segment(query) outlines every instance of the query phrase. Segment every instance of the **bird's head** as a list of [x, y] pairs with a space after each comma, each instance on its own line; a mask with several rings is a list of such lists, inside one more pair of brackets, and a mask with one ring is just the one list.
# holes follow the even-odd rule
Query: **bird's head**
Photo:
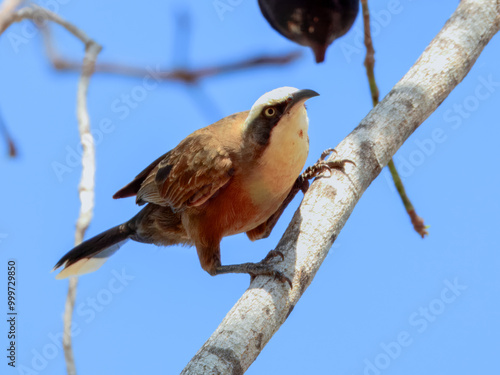
[[[307, 89], [300, 90], [292, 87], [281, 87], [268, 92], [260, 97], [254, 104], [249, 112], [248, 116], [243, 125], [243, 139], [263, 148], [268, 145], [274, 133], [280, 133], [289, 128], [291, 132], [295, 126], [300, 126], [305, 127], [304, 131], [307, 131], [308, 118], [304, 103], [310, 98], [319, 95], [317, 92]], [[275, 130], [280, 128], [280, 132]]]

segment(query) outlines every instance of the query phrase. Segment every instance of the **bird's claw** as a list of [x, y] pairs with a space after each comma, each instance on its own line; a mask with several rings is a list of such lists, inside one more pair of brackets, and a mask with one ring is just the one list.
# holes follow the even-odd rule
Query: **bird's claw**
[[[281, 282], [287, 282], [292, 289], [292, 283], [290, 279], [281, 272], [272, 268], [268, 268], [268, 265], [271, 260], [277, 257], [280, 257], [282, 262], [284, 259], [284, 255], [281, 251], [277, 250], [271, 250], [266, 256], [259, 264], [266, 267], [264, 273], [258, 273], [264, 275], [272, 276]], [[252, 281], [258, 274], [256, 274], [250, 273], [251, 277]]]
[[249, 273], [251, 277], [251, 282], [253, 281], [256, 276], [264, 275], [273, 277], [277, 280], [283, 283], [287, 282], [291, 289], [293, 288], [291, 280], [281, 272], [277, 270], [271, 268], [264, 270], [266, 271], [262, 270], [258, 273], [255, 273], [255, 274], [251, 272]]
[[265, 259], [258, 263], [248, 263], [232, 265], [221, 265], [215, 268], [214, 272], [209, 274], [214, 275], [233, 273], [246, 273], [250, 275], [252, 281], [257, 276], [270, 276], [282, 282], [286, 282], [292, 287], [291, 280], [282, 273], [274, 268], [274, 265], [268, 263], [269, 259], [278, 256], [284, 257], [280, 251], [272, 250]]
[[274, 276], [278, 281], [283, 282], [281, 283], [287, 282], [291, 289], [293, 288], [292, 283], [292, 281], [286, 276], [281, 272], [276, 270], [274, 270]]
[[[344, 173], [345, 173], [344, 167], [346, 163], [351, 163], [355, 165], [353, 161], [345, 159], [339, 160], [325, 161], [325, 158], [333, 152], [337, 153], [336, 149], [330, 148], [323, 152], [317, 162], [313, 165], [307, 168], [302, 175], [303, 179], [308, 180], [315, 178], [322, 177], [331, 177], [332, 173], [332, 169], [337, 169]], [[324, 173], [328, 171], [328, 175]]]
[[278, 250], [270, 250], [268, 254], [266, 256], [261, 262], [262, 263], [267, 263], [272, 259], [279, 257], [281, 258], [281, 261], [284, 261], [284, 256], [282, 252]]
[[321, 155], [318, 161], [322, 161], [333, 152], [335, 152], [337, 155], [337, 151], [333, 148], [329, 148], [325, 150], [324, 150]]

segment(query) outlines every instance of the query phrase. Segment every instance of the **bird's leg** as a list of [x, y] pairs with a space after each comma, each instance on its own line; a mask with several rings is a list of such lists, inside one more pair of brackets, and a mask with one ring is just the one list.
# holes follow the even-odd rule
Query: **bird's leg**
[[247, 263], [231, 265], [221, 265], [220, 254], [220, 246], [216, 241], [214, 242], [196, 246], [201, 266], [206, 271], [212, 276], [230, 273], [247, 273], [253, 278], [260, 275], [271, 276], [282, 282], [287, 282], [291, 287], [292, 285], [290, 279], [281, 272], [274, 269], [273, 265], [269, 264], [269, 260], [277, 256], [281, 256], [282, 260], [284, 258], [282, 252], [272, 250], [261, 262], [255, 263]]
[[[304, 183], [303, 179], [299, 176], [293, 186], [289, 193], [276, 212], [267, 219], [266, 221], [250, 231], [246, 232], [247, 235], [252, 241], [265, 238], [269, 236], [280, 217], [288, 205], [294, 198], [298, 192], [302, 190], [305, 192], [307, 189], [307, 187], [305, 191], [303, 189]], [[307, 185], [308, 188], [308, 181], [306, 181]]]
[[252, 241], [268, 237], [282, 214], [288, 205], [294, 198], [299, 191], [301, 191], [305, 194], [309, 187], [309, 180], [318, 177], [322, 177], [326, 170], [331, 174], [331, 169], [338, 169], [344, 172], [344, 166], [346, 162], [355, 163], [349, 160], [341, 160], [325, 161], [325, 158], [332, 152], [337, 152], [332, 148], [331, 148], [324, 151], [316, 163], [308, 168], [298, 177], [288, 195], [282, 203], [278, 210], [263, 223], [255, 228], [247, 232], [248, 236]]
[[277, 252], [273, 253], [274, 249], [265, 259], [258, 263], [246, 263], [234, 265], [224, 265], [218, 266], [215, 270], [216, 275], [222, 274], [233, 273], [245, 273], [250, 274], [252, 280], [257, 276], [270, 276], [282, 282], [287, 282], [292, 289], [292, 283], [290, 279], [281, 272], [275, 269], [274, 269], [272, 265], [268, 264], [268, 260], [276, 256], [283, 256], [282, 252]]
[[277, 258], [275, 257], [280, 257], [282, 262], [284, 260], [284, 256], [282, 252], [278, 250], [270, 250], [268, 254], [266, 256], [261, 262], [262, 263], [267, 263], [272, 259]]

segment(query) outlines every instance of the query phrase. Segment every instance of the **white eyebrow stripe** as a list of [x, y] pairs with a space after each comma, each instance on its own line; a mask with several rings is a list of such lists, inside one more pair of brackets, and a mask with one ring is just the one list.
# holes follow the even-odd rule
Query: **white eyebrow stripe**
[[249, 113], [247, 118], [242, 126], [245, 128], [258, 116], [264, 107], [282, 102], [288, 97], [297, 91], [300, 91], [296, 88], [292, 87], [280, 87], [264, 94], [254, 103]]

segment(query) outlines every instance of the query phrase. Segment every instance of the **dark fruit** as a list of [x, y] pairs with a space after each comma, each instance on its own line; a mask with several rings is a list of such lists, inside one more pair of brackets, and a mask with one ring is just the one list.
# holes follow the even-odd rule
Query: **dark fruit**
[[359, 8], [359, 0], [259, 0], [259, 6], [264, 16], [273, 28], [287, 38], [301, 45], [312, 47], [317, 63], [323, 62], [327, 47], [336, 39], [344, 35], [351, 27], [357, 15]]

